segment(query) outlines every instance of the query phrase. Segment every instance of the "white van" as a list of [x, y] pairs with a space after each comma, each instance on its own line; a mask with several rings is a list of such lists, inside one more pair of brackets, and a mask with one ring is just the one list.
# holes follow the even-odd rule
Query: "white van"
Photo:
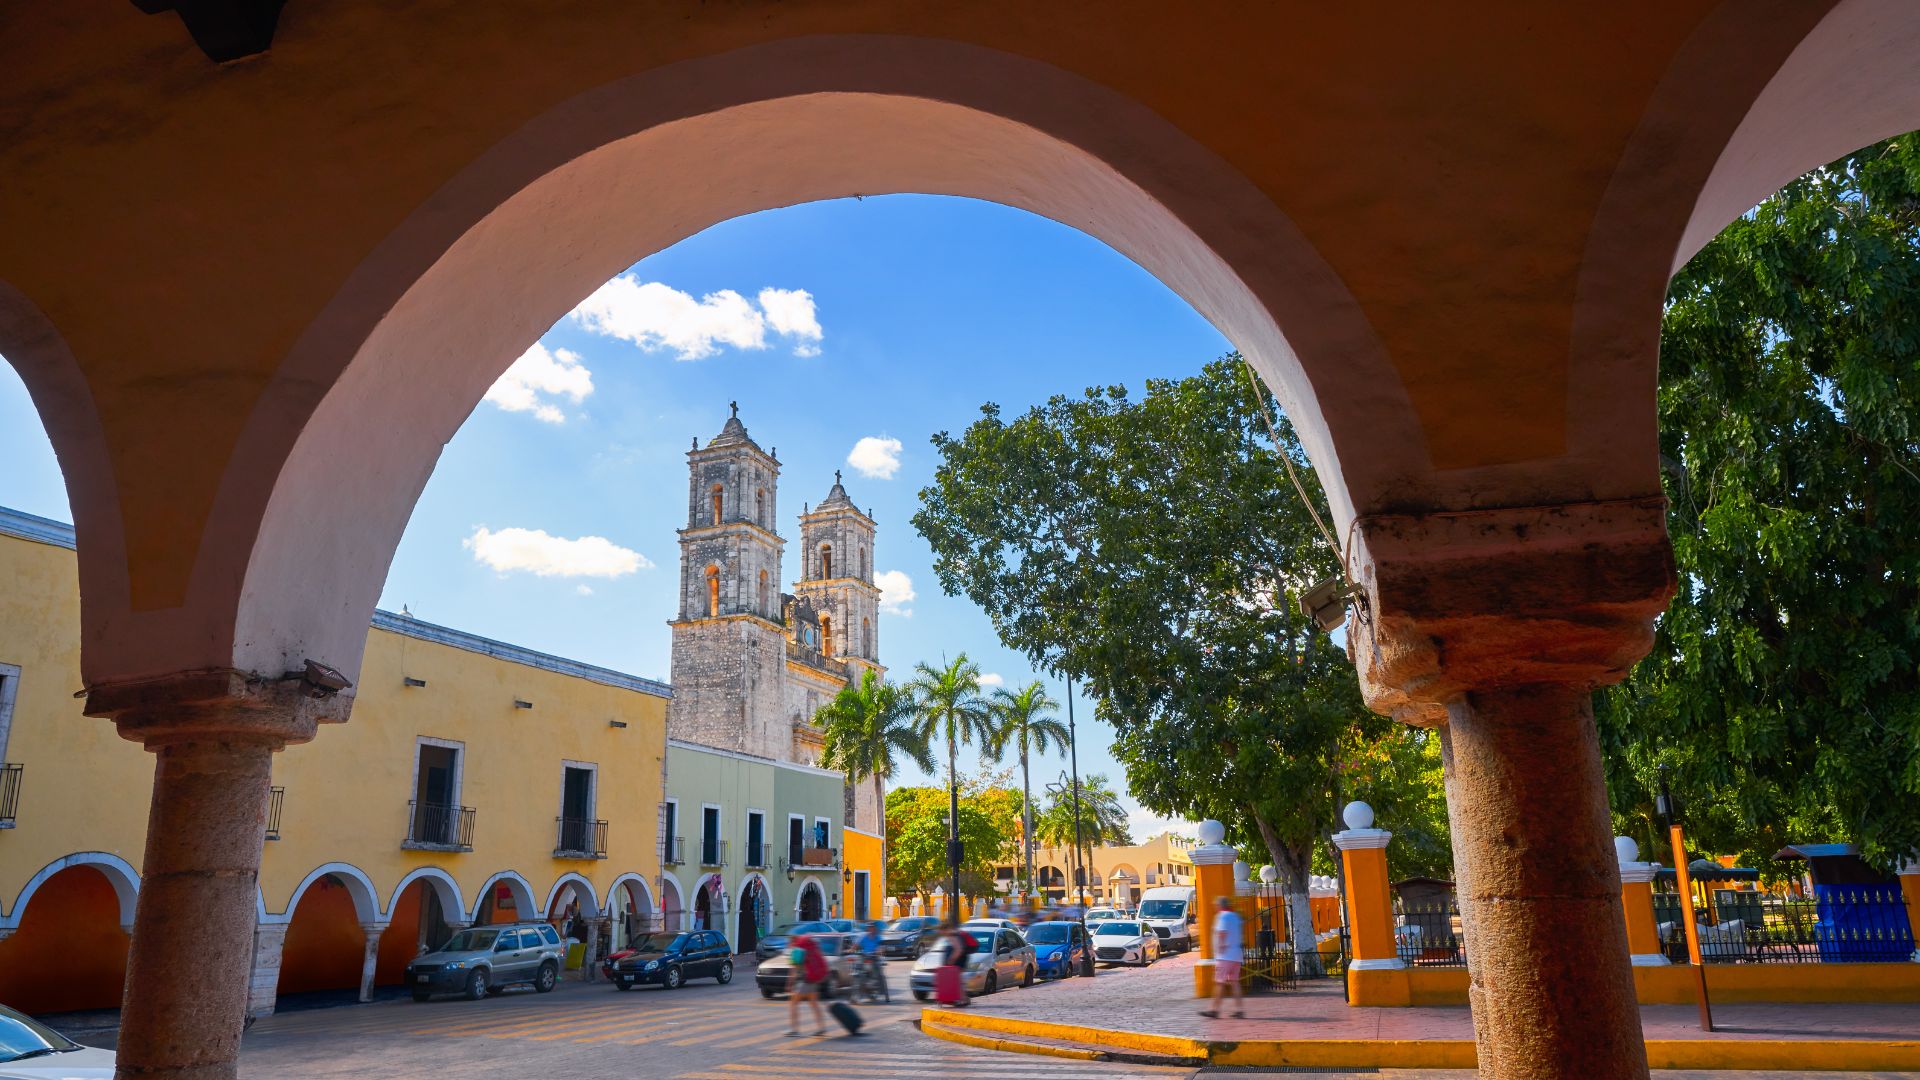
[[1138, 917], [1160, 937], [1162, 951], [1175, 950], [1185, 953], [1194, 947], [1194, 927], [1197, 921], [1196, 902], [1196, 890], [1190, 886], [1165, 886], [1147, 889], [1142, 893], [1137, 912]]

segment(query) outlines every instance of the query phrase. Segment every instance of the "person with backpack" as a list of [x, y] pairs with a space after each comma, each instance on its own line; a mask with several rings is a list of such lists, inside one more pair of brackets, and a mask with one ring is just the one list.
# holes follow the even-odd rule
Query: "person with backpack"
[[949, 923], [944, 930], [942, 947], [944, 951], [942, 964], [935, 972], [935, 998], [937, 1004], [945, 1006], [963, 1005], [967, 1003], [964, 974], [973, 943], [957, 926]]
[[823, 952], [810, 935], [800, 934], [791, 939], [789, 951], [789, 1027], [786, 1036], [799, 1037], [799, 1005], [802, 1000], [810, 1002], [816, 1022], [815, 1037], [825, 1036], [825, 1018], [818, 995], [830, 976], [829, 965]]

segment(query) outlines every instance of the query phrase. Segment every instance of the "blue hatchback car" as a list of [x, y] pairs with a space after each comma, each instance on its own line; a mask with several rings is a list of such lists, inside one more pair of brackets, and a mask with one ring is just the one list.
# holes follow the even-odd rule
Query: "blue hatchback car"
[[1037, 974], [1046, 978], [1070, 977], [1079, 973], [1090, 945], [1086, 929], [1080, 922], [1060, 921], [1047, 921], [1033, 924], [1026, 931], [1026, 940], [1034, 948], [1037, 964]]

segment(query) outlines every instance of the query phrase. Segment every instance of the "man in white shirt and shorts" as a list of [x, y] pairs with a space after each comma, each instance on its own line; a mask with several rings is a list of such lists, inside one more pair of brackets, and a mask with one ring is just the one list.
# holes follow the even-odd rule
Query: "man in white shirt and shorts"
[[1231, 898], [1223, 895], [1218, 898], [1218, 911], [1212, 923], [1213, 992], [1212, 1007], [1201, 1012], [1202, 1017], [1217, 1018], [1225, 996], [1230, 992], [1235, 1002], [1234, 1018], [1244, 1018], [1244, 1001], [1240, 982], [1242, 965], [1244, 960], [1243, 919], [1233, 910]]

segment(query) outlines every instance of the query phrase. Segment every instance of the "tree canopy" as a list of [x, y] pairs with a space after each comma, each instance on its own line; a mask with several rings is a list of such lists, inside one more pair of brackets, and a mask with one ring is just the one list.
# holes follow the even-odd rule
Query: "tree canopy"
[[1857, 841], [1880, 864], [1920, 849], [1920, 501], [1920, 136], [1908, 135], [1857, 152], [1790, 184], [1708, 243], [1671, 282], [1664, 321], [1658, 401], [1669, 523], [1681, 585], [1650, 656], [1598, 703], [1613, 802], [1623, 828], [1647, 838], [1655, 766], [1668, 765], [1699, 845], [1766, 870], [1779, 846], [1796, 841]]
[[[934, 887], [946, 885], [948, 870], [946, 858], [948, 791], [941, 787], [911, 786], [890, 789], [886, 796], [887, 880], [892, 891], [930, 893]], [[982, 776], [962, 779], [958, 826], [965, 854], [961, 869], [963, 886], [991, 880], [995, 867], [1013, 855], [1019, 830], [1020, 794], [998, 782], [999, 777]]]

